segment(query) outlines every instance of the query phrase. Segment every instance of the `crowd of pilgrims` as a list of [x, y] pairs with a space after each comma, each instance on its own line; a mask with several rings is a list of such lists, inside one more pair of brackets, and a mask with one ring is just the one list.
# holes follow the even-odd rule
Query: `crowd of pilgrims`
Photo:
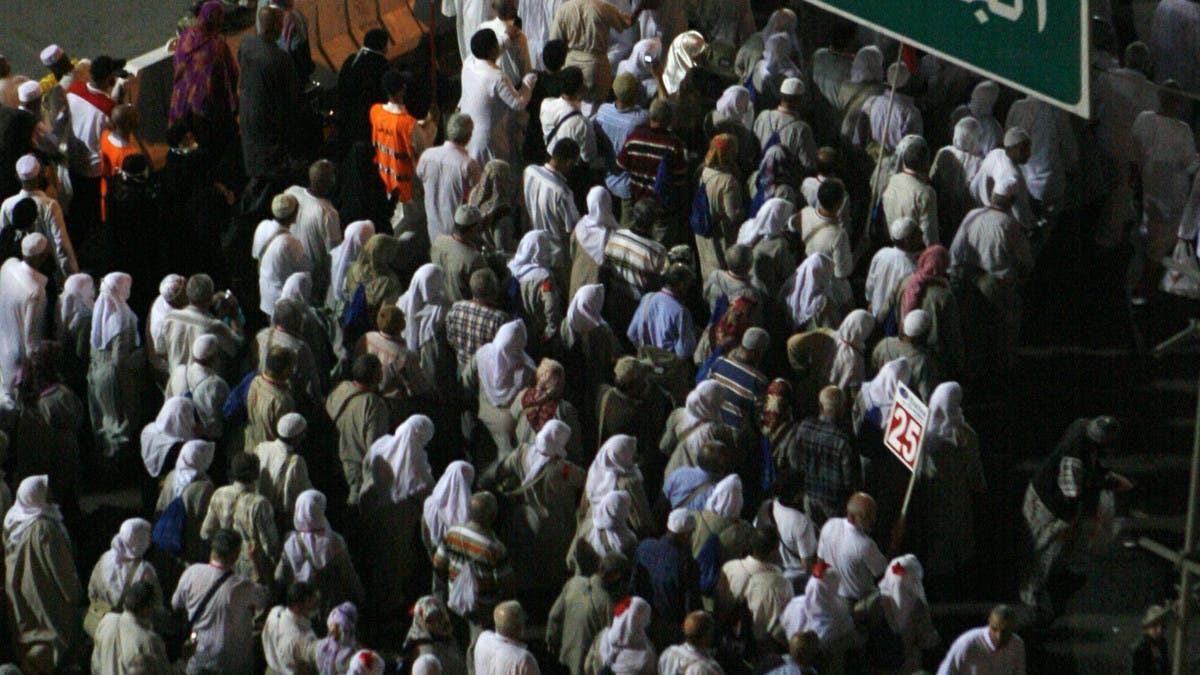
[[[1039, 229], [1066, 211], [1096, 204], [1098, 241], [1117, 242], [1143, 196], [1149, 259], [1132, 282], [1153, 291], [1158, 261], [1193, 217], [1183, 170], [1197, 155], [1172, 89], [1155, 99], [1146, 45], [1124, 49], [1097, 23], [1098, 96], [1111, 103], [1092, 125], [812, 9], [753, 12], [746, 1], [628, 7], [592, 0], [544, 4], [445, 0], [441, 10], [456, 19], [462, 94], [443, 115], [425, 78], [388, 65], [386, 31], [373, 29], [338, 73], [334, 126], [323, 140], [303, 94], [311, 66], [306, 19], [287, 2], [266, 3], [235, 54], [220, 33], [225, 6], [207, 1], [178, 35], [166, 161], [155, 162], [141, 140], [134, 85], [116, 58], [75, 61], [54, 44], [41, 54], [51, 74], [39, 81], [8, 74], [0, 82], [2, 184], [0, 298], [5, 596], [3, 651], [21, 672], [167, 673], [334, 673], [674, 675], [913, 672], [942, 663], [938, 673], [1024, 672], [1024, 648], [1005, 605], [956, 640], [934, 629], [928, 598], [967, 599], [976, 585], [975, 503], [987, 488], [977, 439], [962, 404], [1015, 361], [1023, 283], [1033, 271]], [[1053, 547], [1077, 498], [1100, 482], [1093, 450], [1112, 444], [1108, 418], [1078, 423], [1025, 499], [1026, 520]], [[882, 444], [900, 382], [930, 405], [909, 520], [897, 523], [911, 473]], [[139, 503], [98, 560], [80, 560], [71, 542], [107, 535], [80, 508], [80, 493], [135, 486]], [[1021, 597], [1037, 606], [1055, 548]], [[1124, 180], [1130, 162], [1156, 182]]]

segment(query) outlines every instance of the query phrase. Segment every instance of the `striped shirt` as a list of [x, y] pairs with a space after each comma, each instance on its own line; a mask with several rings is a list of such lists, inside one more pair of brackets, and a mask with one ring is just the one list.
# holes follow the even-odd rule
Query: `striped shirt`
[[657, 129], [647, 124], [639, 127], [629, 134], [617, 158], [617, 165], [628, 173], [633, 200], [653, 195], [654, 184], [662, 161], [666, 157], [673, 187], [682, 185], [685, 178], [687, 169], [684, 159], [684, 147], [681, 141], [667, 130]]
[[722, 406], [722, 415], [725, 423], [736, 429], [741, 427], [744, 418], [748, 415], [753, 416], [755, 410], [765, 393], [769, 381], [758, 369], [736, 357], [736, 353], [720, 358], [711, 366], [709, 378], [721, 384], [726, 393]]
[[498, 308], [473, 300], [463, 300], [454, 303], [445, 318], [447, 340], [455, 351], [460, 368], [465, 368], [479, 347], [492, 341], [500, 327], [508, 320], [508, 315]]
[[651, 239], [638, 235], [627, 229], [621, 229], [612, 233], [605, 246], [603, 265], [613, 273], [611, 281], [625, 289], [629, 297], [639, 300], [644, 293], [657, 289], [660, 285], [660, 276], [665, 270], [667, 262], [667, 251], [661, 244]]
[[507, 549], [499, 539], [489, 533], [481, 531], [469, 523], [452, 527], [446, 532], [434, 555], [433, 564], [439, 569], [446, 569], [451, 585], [468, 564], [478, 584], [477, 607], [493, 606], [501, 600], [500, 595], [512, 576], [513, 571], [510, 565]]

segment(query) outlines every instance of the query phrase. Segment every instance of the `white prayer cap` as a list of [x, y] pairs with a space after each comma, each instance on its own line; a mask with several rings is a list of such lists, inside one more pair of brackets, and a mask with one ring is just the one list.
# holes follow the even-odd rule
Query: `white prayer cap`
[[894, 220], [889, 226], [889, 235], [893, 241], [901, 241], [919, 229], [916, 220], [906, 216]]
[[471, 226], [479, 223], [482, 217], [479, 208], [473, 205], [468, 204], [464, 204], [457, 207], [454, 216], [454, 221], [456, 225], [467, 226]]
[[347, 671], [347, 675], [383, 675], [385, 666], [384, 660], [376, 652], [369, 650], [360, 650], [354, 654], [351, 660]]
[[56, 44], [51, 44], [43, 49], [40, 53], [40, 59], [43, 64], [48, 67], [52, 66], [60, 60], [64, 55], [64, 50]]
[[22, 256], [26, 258], [32, 257], [42, 253], [48, 248], [48, 241], [45, 236], [39, 233], [32, 233], [22, 238], [21, 245]]
[[41, 165], [37, 158], [31, 154], [26, 154], [18, 159], [15, 166], [17, 175], [19, 180], [31, 180], [37, 177], [41, 170]]
[[888, 85], [894, 89], [901, 89], [905, 87], [911, 79], [911, 75], [905, 65], [901, 63], [894, 63], [889, 66], [887, 77]]
[[307, 425], [305, 418], [301, 414], [292, 412], [282, 416], [277, 424], [277, 431], [280, 438], [286, 440], [295, 439], [305, 432]]
[[1088, 421], [1086, 428], [1086, 435], [1093, 442], [1101, 446], [1114, 446], [1119, 444], [1121, 432], [1121, 424], [1116, 418], [1109, 416], [1098, 416]]
[[784, 80], [781, 86], [780, 91], [783, 96], [802, 96], [805, 92], [805, 85], [801, 79], [793, 77], [789, 77]]
[[766, 330], [758, 327], [751, 327], [744, 332], [741, 342], [742, 348], [750, 350], [765, 350], [769, 344], [769, 335]]
[[414, 661], [411, 671], [413, 675], [441, 675], [443, 671], [440, 660], [434, 654], [423, 654]]
[[216, 337], [212, 335], [200, 335], [194, 342], [191, 351], [191, 355], [194, 360], [204, 361], [216, 354], [218, 347], [218, 342]]
[[1028, 133], [1021, 127], [1015, 126], [1008, 129], [1005, 134], [1003, 139], [1004, 147], [1008, 148], [1013, 147], [1030, 140]]
[[998, 178], [995, 183], [993, 189], [993, 195], [1010, 197], [1016, 195], [1018, 186], [1018, 182], [1016, 176], [1007, 174]]
[[30, 103], [37, 100], [42, 96], [41, 87], [37, 81], [30, 80], [22, 83], [18, 88], [18, 99], [20, 103]]
[[680, 534], [684, 534], [692, 532], [696, 526], [694, 517], [688, 509], [684, 508], [679, 508], [672, 511], [669, 516], [668, 523], [668, 530], [673, 533]]
[[271, 206], [272, 215], [279, 220], [290, 218], [295, 213], [298, 208], [298, 202], [294, 196], [287, 194], [279, 194], [273, 198]]
[[904, 319], [903, 326], [903, 332], [906, 337], [919, 338], [925, 336], [931, 328], [932, 322], [931, 316], [925, 311], [921, 309], [913, 309], [908, 312]]

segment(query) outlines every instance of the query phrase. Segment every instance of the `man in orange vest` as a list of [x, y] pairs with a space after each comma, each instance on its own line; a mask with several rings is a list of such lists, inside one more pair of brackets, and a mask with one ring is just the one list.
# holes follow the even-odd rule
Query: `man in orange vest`
[[[421, 200], [414, 197], [415, 168], [419, 154], [431, 145], [437, 134], [437, 109], [435, 103], [431, 105], [425, 119], [419, 121], [409, 113], [404, 104], [405, 95], [411, 76], [407, 73], [389, 69], [381, 78], [381, 85], [388, 102], [373, 105], [370, 110], [371, 137], [375, 152], [375, 162], [390, 200], [397, 207], [391, 222], [397, 232], [408, 229], [420, 221]], [[424, 228], [419, 228], [418, 234], [424, 233]]]

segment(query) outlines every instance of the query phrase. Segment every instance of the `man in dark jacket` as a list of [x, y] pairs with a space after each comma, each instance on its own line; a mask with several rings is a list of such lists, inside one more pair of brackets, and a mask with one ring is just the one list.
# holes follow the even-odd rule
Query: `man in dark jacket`
[[380, 85], [382, 75], [389, 68], [386, 51], [389, 35], [384, 28], [373, 28], [365, 34], [362, 47], [344, 61], [338, 74], [337, 95], [337, 124], [340, 140], [347, 149], [355, 141], [369, 141], [371, 129], [368, 112], [373, 104], [387, 102]]

